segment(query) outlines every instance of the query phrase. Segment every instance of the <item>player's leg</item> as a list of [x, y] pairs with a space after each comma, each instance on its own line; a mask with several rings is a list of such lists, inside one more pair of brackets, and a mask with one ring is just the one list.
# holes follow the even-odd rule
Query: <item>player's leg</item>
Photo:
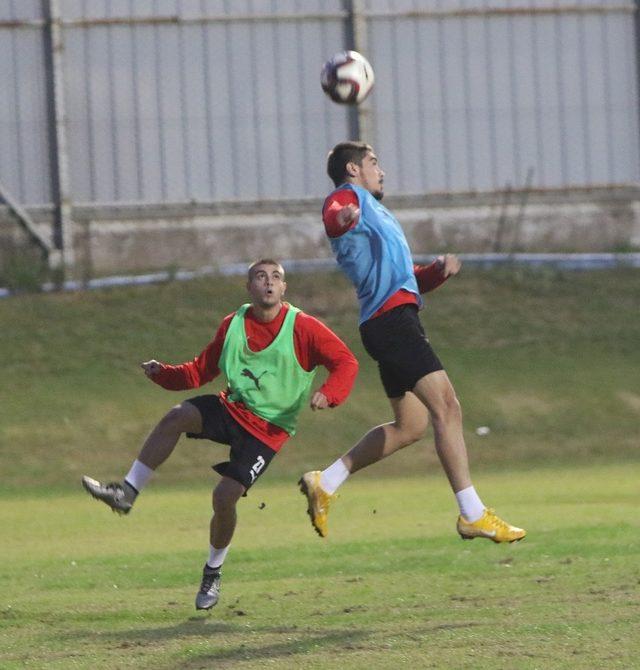
[[[230, 477], [223, 477], [213, 491], [212, 500], [213, 514], [210, 524], [210, 543], [212, 547], [221, 550], [229, 547], [234, 533], [237, 521], [237, 513], [236, 509], [237, 503], [246, 490], [244, 486]], [[211, 567], [219, 567], [222, 563], [224, 557], [210, 557], [214, 560], [208, 561]]]
[[463, 434], [461, 407], [447, 374], [443, 369], [424, 376], [416, 383], [413, 392], [428, 410], [433, 428], [436, 450], [451, 486], [455, 492], [471, 486], [468, 457]]
[[181, 435], [187, 433], [200, 434], [203, 426], [202, 413], [196, 405], [188, 400], [171, 409], [158, 423], [147, 438], [138, 456], [138, 461], [143, 462], [149, 469], [155, 470], [170, 457]]
[[209, 609], [217, 604], [220, 594], [221, 568], [226, 557], [235, 529], [237, 521], [237, 503], [241, 496], [246, 492], [246, 488], [239, 482], [224, 475], [213, 491], [212, 504], [214, 512], [210, 524], [210, 555], [204, 567], [200, 587], [197, 594], [195, 603], [196, 609]]
[[394, 414], [394, 421], [380, 425], [370, 430], [344, 455], [323, 471], [312, 471], [305, 473], [299, 482], [300, 490], [307, 498], [308, 506], [307, 511], [314, 529], [322, 538], [328, 534], [328, 512], [336, 491], [350, 475], [365, 467], [381, 460], [402, 448], [411, 444], [420, 439], [425, 433], [428, 423], [428, 411], [413, 393], [408, 392], [401, 397], [389, 398]]
[[436, 450], [459, 505], [460, 513], [457, 524], [457, 530], [463, 539], [472, 539], [476, 537], [484, 537], [497, 542], [511, 542], [522, 539], [526, 534], [524, 530], [509, 524], [501, 519], [491, 510], [486, 509], [473, 486], [470, 475], [467, 451], [464, 439], [461, 407], [449, 378], [443, 369], [424, 376], [416, 383], [413, 392], [428, 409], [433, 428]]
[[380, 460], [419, 439], [425, 432], [428, 422], [428, 413], [423, 404], [410, 392], [418, 379], [432, 369], [442, 367], [436, 357], [424, 355], [424, 334], [419, 323], [416, 306], [401, 306], [365, 323], [361, 327], [362, 341], [369, 355], [377, 362], [383, 387], [394, 411], [394, 421], [373, 428], [343, 456], [323, 471], [313, 471], [305, 473], [299, 482], [301, 491], [307, 498], [308, 505], [307, 512], [316, 531], [323, 537], [327, 534], [327, 514], [334, 493], [352, 473]]
[[[389, 399], [394, 415], [394, 421], [377, 426], [364, 435], [341, 459], [350, 474], [381, 460], [402, 448], [412, 444], [423, 437], [428, 425], [428, 412], [418, 398], [412, 392], [406, 392], [403, 397]], [[333, 488], [330, 483], [324, 480], [329, 489]]]
[[146, 439], [136, 459], [122, 482], [111, 482], [104, 484], [88, 476], [82, 478], [83, 487], [95, 498], [104, 502], [118, 513], [128, 514], [138, 494], [146, 485], [157, 468], [168, 459], [175, 447], [182, 433], [201, 433], [203, 423], [202, 414], [196, 405], [187, 400], [171, 409], [157, 424]]
[[218, 602], [220, 590], [221, 570], [234, 534], [237, 521], [237, 502], [251, 487], [266, 470], [276, 452], [248, 432], [241, 426], [223, 409], [222, 421], [225, 428], [225, 436], [230, 446], [229, 461], [217, 464], [213, 469], [223, 476], [213, 493], [213, 514], [210, 524], [210, 551], [208, 559], [204, 566], [200, 588], [196, 596], [196, 609], [210, 609]]

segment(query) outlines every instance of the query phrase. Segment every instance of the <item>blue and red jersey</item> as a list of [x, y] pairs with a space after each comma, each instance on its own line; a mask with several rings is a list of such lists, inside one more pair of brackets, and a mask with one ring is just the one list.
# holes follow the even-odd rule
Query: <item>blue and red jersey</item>
[[[339, 264], [355, 286], [361, 307], [360, 322], [366, 321], [402, 304], [422, 304], [420, 295], [436, 288], [446, 280], [441, 271], [441, 265], [438, 260], [427, 266], [412, 264], [410, 251], [403, 232], [396, 218], [367, 191], [358, 186], [345, 184], [331, 193], [325, 201], [323, 208], [323, 220], [326, 231]], [[360, 217], [345, 229], [337, 222], [337, 213], [348, 204], [360, 208]]]

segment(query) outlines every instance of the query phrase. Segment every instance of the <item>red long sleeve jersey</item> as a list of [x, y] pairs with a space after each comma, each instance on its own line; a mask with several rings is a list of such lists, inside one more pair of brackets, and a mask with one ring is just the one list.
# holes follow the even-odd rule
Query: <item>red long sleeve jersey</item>
[[[337, 214], [344, 207], [350, 204], [358, 207], [358, 198], [355, 192], [349, 189], [342, 189], [334, 192], [330, 199], [325, 202], [322, 215], [327, 236], [331, 238], [339, 237], [355, 226], [356, 222], [344, 230], [337, 221]], [[426, 293], [440, 286], [447, 279], [443, 276], [439, 261], [435, 261], [427, 266], [414, 264], [414, 271], [420, 293]], [[417, 304], [418, 300], [411, 292], [401, 289], [393, 295], [375, 312], [371, 318], [375, 318], [387, 311], [402, 304]]]
[[[343, 402], [351, 391], [358, 369], [357, 360], [342, 340], [316, 318], [299, 311], [294, 324], [294, 348], [299, 363], [305, 370], [309, 371], [322, 364], [329, 372], [328, 378], [319, 390], [326, 396], [330, 405], [335, 406]], [[153, 381], [168, 390], [186, 390], [200, 387], [220, 375], [219, 361], [229, 325], [235, 311], [224, 318], [214, 338], [202, 352], [191, 361], [178, 365], [162, 364], [160, 371], [153, 377]], [[219, 395], [226, 408], [236, 421], [249, 432], [275, 451], [279, 450], [290, 436], [286, 431], [254, 414], [241, 402], [229, 402], [224, 391]], [[286, 302], [276, 318], [267, 323], [257, 320], [250, 307], [245, 316], [245, 330], [249, 348], [253, 351], [260, 351], [271, 344], [280, 330], [288, 309]]]

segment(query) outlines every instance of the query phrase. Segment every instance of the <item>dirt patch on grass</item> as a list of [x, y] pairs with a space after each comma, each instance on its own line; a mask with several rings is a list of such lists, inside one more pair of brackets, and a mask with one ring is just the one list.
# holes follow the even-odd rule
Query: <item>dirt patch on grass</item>
[[501, 395], [494, 398], [496, 403], [501, 411], [506, 415], [521, 415], [526, 414], [540, 416], [546, 415], [552, 412], [555, 406], [552, 402], [544, 399], [537, 395], [513, 392], [505, 395]]
[[623, 391], [619, 391], [616, 396], [628, 407], [635, 412], [640, 413], [640, 395], [629, 392]]

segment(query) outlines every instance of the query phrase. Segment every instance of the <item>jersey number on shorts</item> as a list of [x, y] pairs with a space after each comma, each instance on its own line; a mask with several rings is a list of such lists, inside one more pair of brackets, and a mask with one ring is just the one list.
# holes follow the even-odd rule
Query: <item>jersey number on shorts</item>
[[262, 456], [258, 456], [256, 461], [251, 468], [250, 472], [251, 476], [251, 482], [253, 483], [265, 465], [265, 461]]

